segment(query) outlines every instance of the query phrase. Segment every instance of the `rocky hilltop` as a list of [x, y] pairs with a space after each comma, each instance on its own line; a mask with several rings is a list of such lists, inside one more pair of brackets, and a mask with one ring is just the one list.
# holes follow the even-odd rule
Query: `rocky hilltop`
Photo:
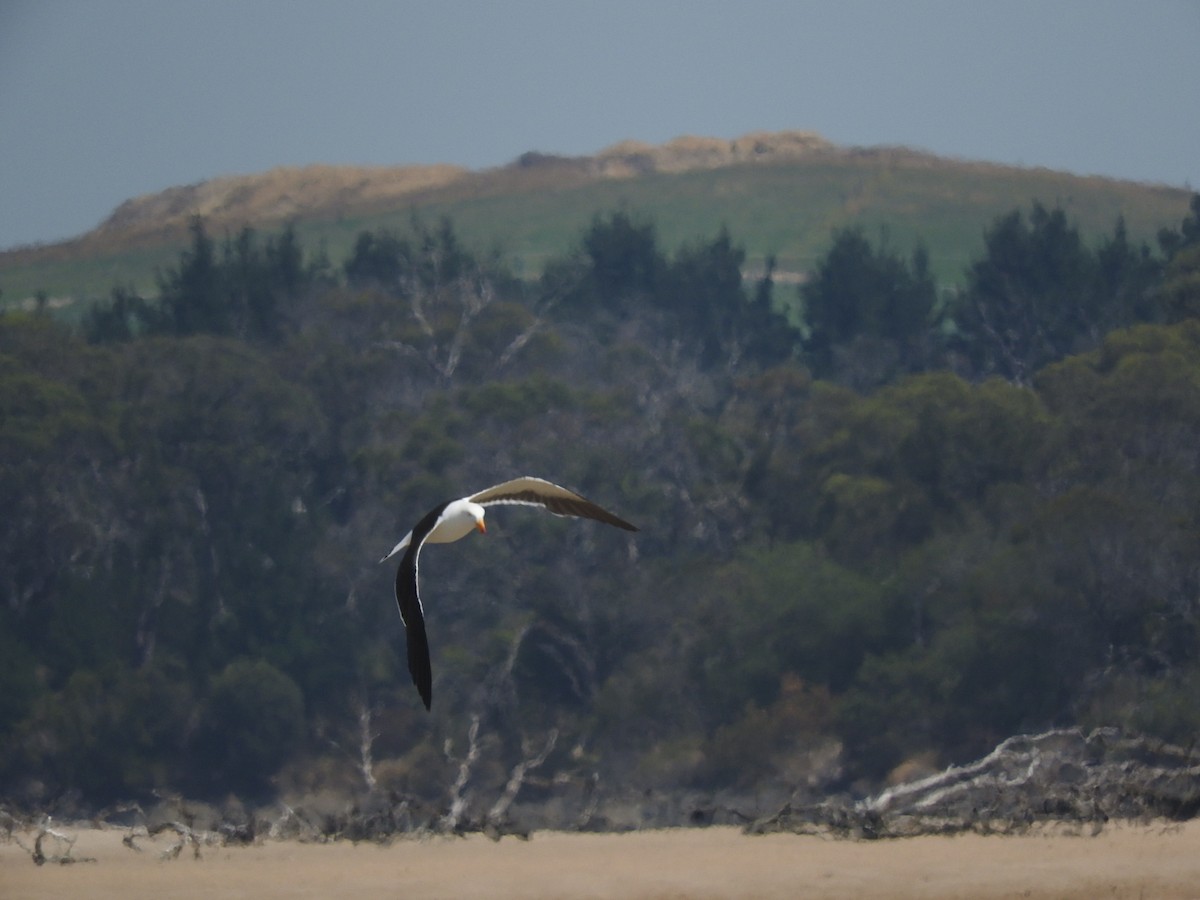
[[193, 216], [199, 215], [214, 226], [239, 226], [246, 223], [269, 223], [316, 216], [336, 217], [367, 207], [389, 202], [397, 202], [418, 193], [437, 189], [469, 176], [467, 169], [448, 165], [381, 167], [314, 165], [302, 167], [279, 167], [260, 174], [222, 177], [125, 200], [92, 234], [98, 238], [131, 238], [181, 229]]
[[754, 132], [732, 140], [702, 137], [679, 137], [661, 145], [624, 140], [592, 156], [568, 157], [529, 152], [504, 167], [477, 172], [451, 165], [376, 167], [321, 165], [276, 168], [260, 174], [227, 176], [140, 196], [124, 202], [84, 240], [123, 242], [178, 233], [194, 215], [201, 215], [214, 230], [272, 224], [294, 219], [328, 219], [381, 210], [432, 194], [487, 193], [512, 188], [535, 180], [557, 179], [572, 183], [594, 179], [629, 178], [657, 172], [674, 173], [751, 163], [787, 160], [837, 149], [813, 132], [794, 131], [777, 133]]
[[709, 169], [754, 162], [767, 162], [791, 159], [834, 150], [834, 146], [816, 133], [803, 131], [788, 131], [778, 133], [754, 132], [732, 140], [691, 136], [679, 137], [661, 145], [652, 145], [634, 141], [623, 141], [603, 150], [590, 160], [594, 173], [606, 177], [624, 177], [654, 172], [674, 173], [700, 169]]

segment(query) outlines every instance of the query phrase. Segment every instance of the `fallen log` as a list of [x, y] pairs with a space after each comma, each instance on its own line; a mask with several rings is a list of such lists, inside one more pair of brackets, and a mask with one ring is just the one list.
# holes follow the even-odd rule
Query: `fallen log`
[[1113, 728], [1099, 728], [1087, 734], [1074, 728], [1008, 738], [980, 760], [894, 787], [862, 800], [832, 799], [813, 804], [787, 804], [775, 814], [750, 823], [747, 832], [790, 831], [869, 839], [964, 832], [1017, 833], [1052, 823], [1097, 833], [1110, 821], [1188, 820], [1200, 813], [1200, 752], [1171, 745], [1142, 736], [1128, 736]]

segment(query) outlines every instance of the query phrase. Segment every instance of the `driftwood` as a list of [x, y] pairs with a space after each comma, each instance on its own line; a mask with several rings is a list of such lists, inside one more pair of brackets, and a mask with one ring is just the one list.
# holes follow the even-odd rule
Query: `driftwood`
[[1086, 734], [1074, 728], [1006, 739], [986, 756], [970, 764], [952, 767], [938, 774], [890, 788], [863, 801], [829, 800], [807, 805], [786, 804], [778, 813], [751, 823], [746, 830], [751, 833], [789, 831], [871, 839], [925, 834], [982, 833], [1020, 833], [1050, 823], [1096, 834], [1110, 821], [1186, 820], [1200, 814], [1200, 752], [1169, 745], [1106, 728]]
[[41, 866], [47, 863], [66, 865], [82, 862], [96, 862], [92, 857], [76, 857], [71, 854], [77, 838], [66, 833], [52, 826], [48, 816], [38, 826], [32, 847], [27, 847], [10, 826], [9, 837], [20, 847], [29, 853], [34, 864]]
[[[128, 829], [122, 840], [123, 845], [135, 852], [144, 852], [138, 840], [154, 838], [165, 833], [173, 833], [177, 838], [172, 845], [158, 852], [161, 860], [178, 859], [185, 847], [191, 846], [193, 859], [201, 859], [203, 847], [249, 845], [258, 840], [258, 824], [252, 817], [232, 815], [227, 811], [218, 817], [205, 815], [203, 811], [176, 796], [164, 797], [165, 805], [149, 817], [138, 803], [126, 804], [103, 811], [95, 820], [98, 825], [114, 814], [132, 814], [136, 820]], [[200, 827], [198, 820], [209, 820], [210, 827]]]

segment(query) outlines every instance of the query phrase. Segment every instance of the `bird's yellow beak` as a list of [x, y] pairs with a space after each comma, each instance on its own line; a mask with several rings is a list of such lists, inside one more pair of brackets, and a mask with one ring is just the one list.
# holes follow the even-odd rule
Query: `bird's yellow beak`
[[479, 519], [476, 523], [476, 527], [479, 532], [486, 534], [486, 527], [483, 519]]

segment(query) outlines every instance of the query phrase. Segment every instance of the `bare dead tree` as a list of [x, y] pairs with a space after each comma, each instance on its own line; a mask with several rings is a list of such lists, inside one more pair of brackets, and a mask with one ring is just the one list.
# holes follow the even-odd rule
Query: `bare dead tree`
[[581, 830], [589, 827], [599, 806], [600, 796], [599, 783], [600, 779], [599, 772], [593, 770], [584, 782], [584, 795], [586, 802], [575, 822], [576, 827]]
[[320, 830], [309, 819], [302, 811], [298, 811], [287, 804], [281, 802], [281, 814], [269, 824], [268, 836], [273, 840], [292, 839], [297, 839], [303, 842], [320, 839], [322, 835]]
[[[479, 713], [474, 713], [468, 731], [468, 746], [467, 753], [459, 762], [458, 773], [449, 791], [450, 803], [446, 813], [439, 822], [440, 830], [451, 833], [458, 833], [470, 798], [464, 791], [470, 779], [473, 767], [479, 759], [480, 749], [478, 738], [480, 719]], [[452, 746], [449, 738], [444, 745], [444, 753], [453, 762]]]
[[444, 377], [450, 378], [458, 365], [471, 321], [495, 299], [495, 288], [490, 279], [481, 274], [473, 278], [459, 280], [457, 292], [460, 298], [461, 312], [459, 323], [455, 331], [446, 355]]
[[374, 770], [372, 753], [374, 741], [377, 736], [371, 729], [372, 711], [370, 705], [365, 702], [361, 702], [359, 711], [360, 747], [360, 759], [359, 768], [369, 792], [374, 793], [377, 786]]
[[[458, 277], [449, 284], [438, 284], [429, 290], [415, 274], [404, 282], [403, 293], [409, 300], [412, 316], [428, 343], [428, 349], [423, 353], [411, 344], [399, 340], [385, 342], [385, 346], [422, 359], [443, 379], [448, 380], [453, 376], [459, 364], [471, 325], [477, 316], [496, 299], [496, 290], [492, 279], [481, 270]], [[456, 305], [457, 321], [448, 341], [439, 341], [438, 329], [432, 319], [440, 308], [447, 309]], [[437, 316], [439, 322], [446, 316]]]
[[355, 767], [362, 776], [369, 793], [374, 794], [377, 788], [377, 782], [374, 772], [373, 747], [378, 734], [372, 728], [373, 710], [363, 695], [353, 700], [358, 709], [358, 738], [357, 747], [345, 748], [336, 739], [328, 738], [327, 743], [353, 761]]
[[532, 323], [521, 331], [505, 348], [497, 359], [496, 368], [500, 369], [506, 366], [528, 343], [537, 333], [543, 330], [545, 326], [543, 320], [535, 319]]
[[540, 767], [554, 748], [558, 737], [558, 728], [552, 728], [547, 735], [546, 741], [540, 752], [530, 757], [528, 747], [524, 748], [525, 757], [514, 766], [504, 790], [485, 816], [484, 829], [494, 839], [499, 839], [500, 829], [506, 820], [508, 809], [515, 800], [529, 772]]

